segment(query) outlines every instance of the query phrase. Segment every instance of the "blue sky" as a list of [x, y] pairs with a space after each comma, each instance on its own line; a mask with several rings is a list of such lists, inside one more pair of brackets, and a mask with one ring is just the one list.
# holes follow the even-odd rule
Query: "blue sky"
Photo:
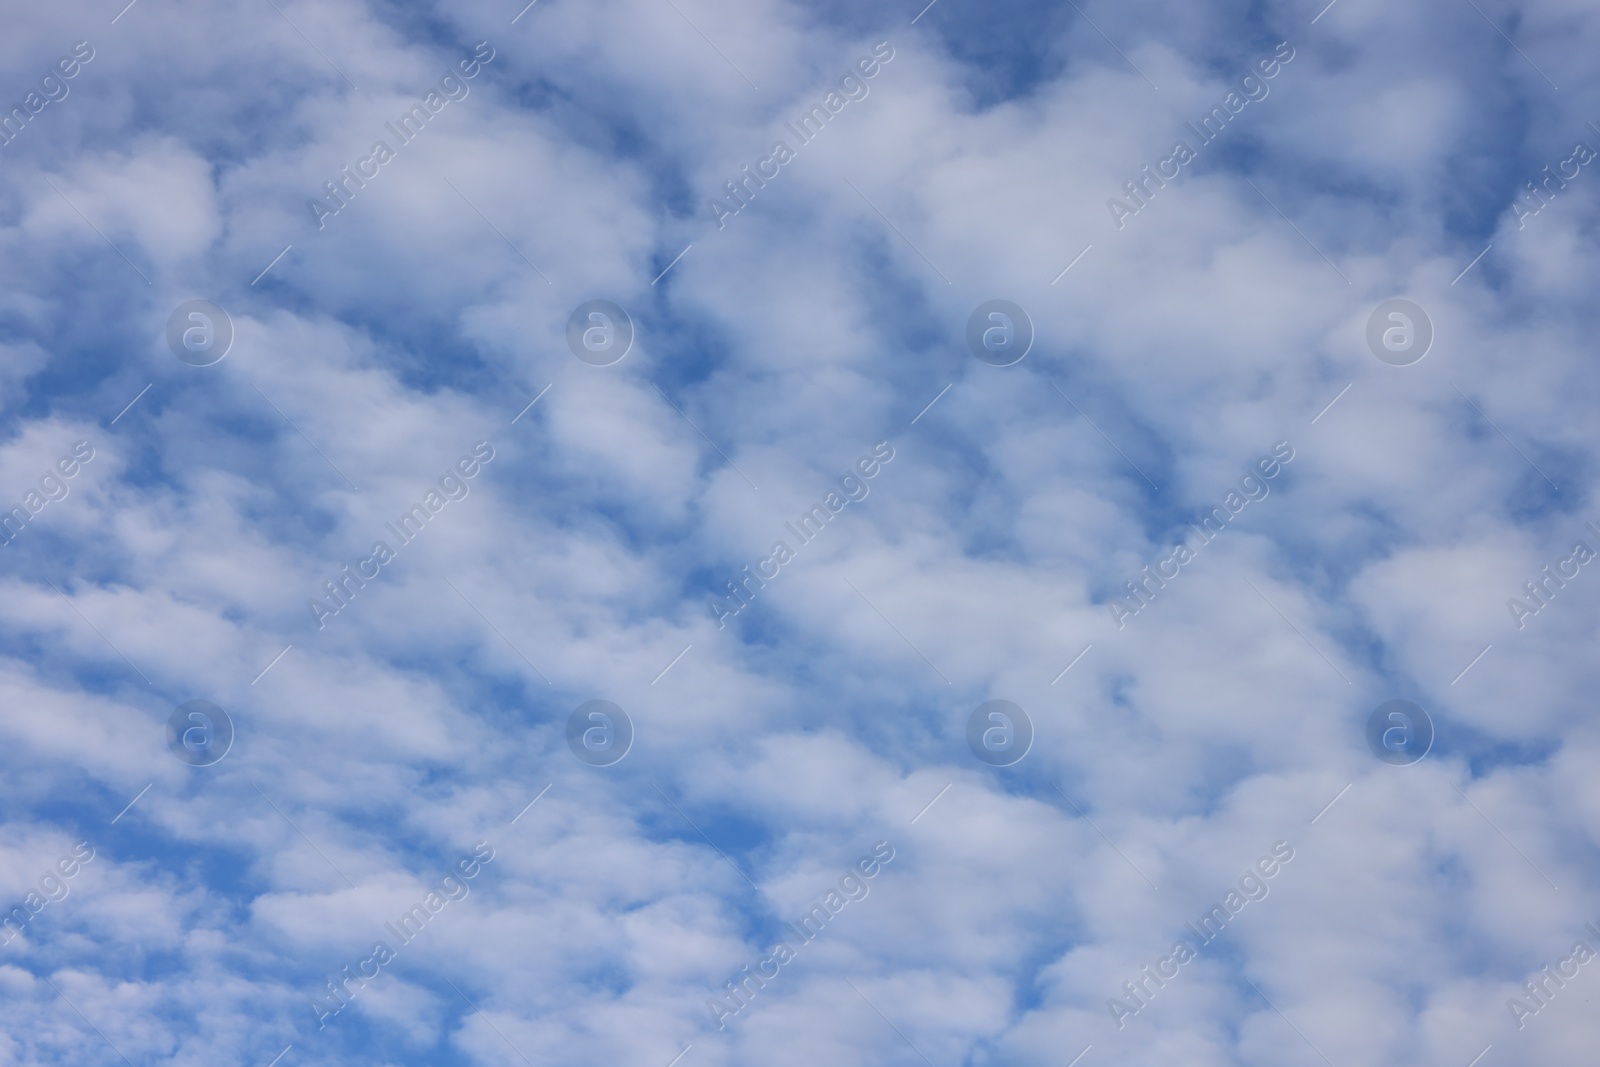
[[[489, 4], [295, 0], [245, 5], [69, 2], [14, 14], [0, 43], [0, 101], [15, 106], [0, 153], [0, 504], [16, 510], [0, 559], [0, 893], [13, 920], [0, 936], [0, 1065], [102, 1065], [935, 1064], [1453, 1065], [1580, 1061], [1591, 1044], [1599, 935], [1594, 637], [1595, 313], [1599, 16], [1582, 3], [1433, 2], [860, 5], [641, 0]], [[968, 317], [993, 299], [1020, 305], [1035, 334], [1025, 359], [1000, 367], [968, 348]], [[625, 358], [601, 367], [568, 348], [568, 317], [594, 299], [622, 307], [635, 333]], [[1034, 738], [1022, 759], [997, 767], [969, 747], [969, 718], [991, 699], [1022, 707]], [[1433, 747], [1406, 766], [1368, 746], [1368, 716], [1398, 698], [1430, 716]], [[634, 729], [626, 755], [577, 757], [568, 719], [589, 700], [615, 702]], [[1399, 298], [1431, 324], [1432, 346], [1409, 365], [1368, 345], [1369, 320]], [[168, 321], [200, 299], [233, 327], [222, 359], [178, 358]], [[811, 542], [793, 525], [877, 446], [894, 452]], [[815, 906], [829, 922], [738, 1005], [727, 993]], [[1232, 918], [1164, 983], [1133, 987], [1215, 903]], [[783, 541], [793, 554], [724, 626], [709, 605]], [[227, 751], [174, 727], [174, 709], [199, 699], [224, 709], [235, 734]], [[734, 215], [709, 206], [782, 139], [793, 152]], [[309, 206], [382, 141], [393, 151], [329, 218]], [[383, 541], [392, 553], [335, 613], [324, 588]], [[1280, 841], [1294, 851], [1245, 907], [1224, 901]], [[827, 896], [881, 842], [894, 853], [842, 909]], [[1161, 564], [1214, 507], [1234, 513], [1192, 560]], [[1226, 500], [1274, 448], [1288, 459], [1247, 506]], [[427, 897], [475, 849], [493, 852], [453, 899]], [[1196, 154], [1162, 185], [1145, 178], [1183, 139]], [[831, 116], [809, 144], [787, 127], [818, 105]], [[1187, 128], [1218, 107], [1231, 117], [1209, 145]], [[428, 922], [408, 943], [388, 929], [415, 904]], [[408, 144], [388, 128], [418, 105], [428, 122]], [[417, 505], [429, 518], [406, 544], [388, 528]]]

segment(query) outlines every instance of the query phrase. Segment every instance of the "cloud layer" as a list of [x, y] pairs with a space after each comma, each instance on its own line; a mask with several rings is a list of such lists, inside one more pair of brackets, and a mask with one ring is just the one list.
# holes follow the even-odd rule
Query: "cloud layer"
[[[1579, 1061], [1588, 1050], [1600, 936], [1595, 637], [1594, 285], [1600, 205], [1596, 12], [1581, 3], [1010, 5], [867, 10], [845, 5], [301, 0], [245, 6], [142, 0], [120, 10], [75, 1], [17, 13], [0, 42], [9, 114], [0, 153], [0, 503], [9, 509], [0, 579], [0, 883], [12, 915], [0, 936], [0, 1064], [914, 1064], [1482, 1064]], [[568, 339], [621, 324], [572, 316], [595, 299], [621, 307], [633, 332], [623, 359], [581, 358]], [[988, 328], [1032, 331], [1025, 358], [1011, 357], [969, 345]], [[208, 366], [218, 322], [173, 313], [193, 299], [215, 304], [232, 341]], [[1413, 701], [1428, 723], [1369, 718], [1391, 699]], [[173, 714], [192, 699], [221, 707], [226, 725]], [[1020, 306], [1026, 323], [972, 316], [994, 299]]]

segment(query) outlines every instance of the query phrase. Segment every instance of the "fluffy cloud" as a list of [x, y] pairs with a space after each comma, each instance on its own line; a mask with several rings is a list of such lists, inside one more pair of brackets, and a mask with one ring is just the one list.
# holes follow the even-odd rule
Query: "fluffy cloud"
[[[1596, 872], [1591, 567], [1550, 586], [1523, 628], [1505, 604], [1593, 535], [1592, 282], [1599, 182], [1591, 171], [1531, 190], [1590, 130], [1587, 53], [1600, 24], [1582, 4], [1253, 6], [866, 11], [828, 4], [395, 5], [323, 0], [248, 8], [138, 3], [119, 13], [69, 3], [14, 17], [1, 49], [17, 106], [54, 58], [87, 39], [96, 58], [0, 152], [2, 499], [30, 513], [3, 550], [3, 889], [29, 919], [1, 960], [0, 1062], [486, 1063], [988, 1062], [1439, 1063], [1581, 1057], [1588, 966], [1559, 985], [1543, 976], [1585, 939]], [[723, 1028], [707, 1005], [880, 840], [897, 858]], [[721, 628], [707, 605], [877, 441], [896, 457]], [[1119, 628], [1110, 607], [1280, 440], [1296, 451], [1281, 475]], [[881, 41], [894, 57], [732, 218], [706, 205]], [[1277, 841], [1296, 856], [1164, 985], [1142, 975]], [[1426, 359], [1395, 368], [1366, 349], [1368, 315], [1396, 295], [1423, 306], [1436, 335]], [[997, 296], [1022, 305], [1036, 334], [1024, 361], [996, 368], [967, 352], [967, 316]], [[626, 308], [636, 340], [620, 363], [595, 368], [567, 351], [567, 316], [591, 298]], [[1397, 696], [1427, 709], [1437, 736], [1421, 763], [1395, 767], [1368, 748], [1367, 715]], [[235, 334], [226, 359], [195, 368], [167, 349], [168, 315], [195, 297], [225, 307]], [[1034, 727], [1027, 756], [997, 769], [968, 750], [968, 716], [995, 697], [1019, 703]], [[226, 708], [236, 734], [221, 762], [194, 767], [169, 751], [168, 716], [194, 698]], [[635, 734], [625, 759], [602, 767], [573, 758], [568, 715], [595, 697], [625, 708]], [[1108, 205], [1217, 105], [1234, 117], [1120, 227]], [[429, 120], [321, 226], [309, 205], [418, 101]], [[496, 858], [403, 946], [387, 928], [481, 842]], [[411, 538], [389, 528], [481, 441], [494, 457]], [[29, 889], [80, 840], [97, 851], [60, 900], [29, 910]], [[96, 457], [36, 511], [26, 496], [78, 440]], [[1258, 100], [1226, 104], [1243, 73], [1276, 48], [1294, 52]], [[461, 98], [427, 104], [445, 71], [491, 52]], [[344, 575], [383, 541], [395, 557], [359, 583]], [[351, 1008], [318, 1022], [332, 982]]]

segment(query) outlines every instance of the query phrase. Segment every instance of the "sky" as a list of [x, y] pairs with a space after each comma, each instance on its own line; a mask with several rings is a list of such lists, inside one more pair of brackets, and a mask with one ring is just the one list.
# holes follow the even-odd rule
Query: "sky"
[[980, 1067], [1499, 1067], [1592, 1059], [1600, 950], [1600, 659], [1594, 284], [1600, 277], [1600, 12], [1576, 0], [1051, 3], [573, 0], [66, 0], [7, 12], [0, 68], [0, 1067], [548, 1065]]

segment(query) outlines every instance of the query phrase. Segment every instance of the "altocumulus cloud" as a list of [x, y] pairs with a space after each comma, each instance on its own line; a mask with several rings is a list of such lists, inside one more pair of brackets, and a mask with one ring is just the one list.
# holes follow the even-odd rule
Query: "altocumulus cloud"
[[[172, 1064], [923, 1063], [1514, 1064], [1590, 1060], [1597, 850], [1596, 600], [1574, 547], [1596, 519], [1592, 359], [1600, 204], [1573, 145], [1598, 139], [1600, 12], [1569, 3], [1118, 4], [876, 7], [617, 0], [600, 5], [309, 0], [253, 5], [64, 2], [8, 13], [0, 101], [14, 102], [0, 196], [0, 501], [17, 504], [0, 579], [0, 892], [21, 908], [0, 961], [7, 1063]], [[734, 626], [706, 607], [832, 485], [884, 440], [894, 461], [828, 534], [796, 545]], [[873, 842], [893, 842], [893, 866], [793, 958], [770, 959]], [[1021, 755], [968, 746], [968, 721], [991, 700], [1005, 703]], [[969, 318], [1003, 303], [1003, 336], [1032, 338], [1022, 357], [967, 345]], [[604, 352], [568, 347], [569, 318], [605, 306]], [[1293, 842], [1293, 864], [1263, 892], [1268, 842]], [[492, 841], [493, 864], [472, 882], [458, 864]], [[1294, 460], [1267, 485], [1262, 460], [1277, 441]], [[1185, 540], [1220, 504], [1228, 533]]]

